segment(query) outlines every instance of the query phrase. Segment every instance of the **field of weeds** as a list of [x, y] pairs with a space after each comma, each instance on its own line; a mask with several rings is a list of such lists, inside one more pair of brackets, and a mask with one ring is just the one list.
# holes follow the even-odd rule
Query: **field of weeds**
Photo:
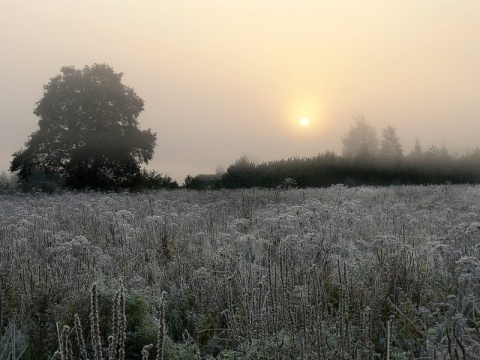
[[413, 359], [479, 359], [480, 352], [480, 186], [445, 186], [424, 187], [352, 188], [337, 186], [326, 189], [218, 191], [192, 192], [186, 190], [137, 194], [70, 193], [59, 195], [0, 195], [0, 257], [1, 315], [0, 359], [50, 359], [59, 348], [61, 359], [123, 359]]

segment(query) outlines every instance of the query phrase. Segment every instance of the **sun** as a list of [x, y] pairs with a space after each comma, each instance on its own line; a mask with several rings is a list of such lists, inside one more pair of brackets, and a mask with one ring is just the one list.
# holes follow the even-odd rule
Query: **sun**
[[309, 118], [305, 117], [302, 117], [299, 122], [301, 126], [306, 127], [310, 124], [310, 122]]

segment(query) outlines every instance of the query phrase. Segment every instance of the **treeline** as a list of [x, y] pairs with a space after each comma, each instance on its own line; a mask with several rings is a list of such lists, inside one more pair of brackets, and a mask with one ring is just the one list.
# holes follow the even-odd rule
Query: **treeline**
[[468, 155], [457, 157], [451, 155], [443, 156], [439, 153], [425, 152], [420, 157], [409, 155], [400, 159], [390, 160], [377, 157], [351, 158], [337, 155], [331, 152], [326, 152], [310, 158], [294, 158], [255, 164], [244, 157], [234, 163], [216, 184], [217, 187], [234, 188], [267, 187], [266, 188], [295, 186], [302, 187], [327, 187], [331, 185], [340, 183], [351, 186], [370, 185], [414, 184], [469, 183], [480, 183], [480, 151], [478, 149]]
[[325, 187], [340, 183], [351, 186], [371, 185], [386, 186], [394, 184], [419, 185], [450, 183], [455, 184], [471, 184], [480, 183], [480, 149], [478, 148], [467, 154], [459, 156], [451, 153], [445, 146], [439, 147], [432, 145], [423, 151], [418, 138], [412, 151], [405, 156], [395, 129], [389, 125], [382, 133], [382, 138], [378, 141], [375, 129], [366, 122], [364, 118], [358, 118], [348, 133], [342, 138], [343, 150], [341, 156], [329, 151], [313, 157], [296, 157], [284, 160], [277, 160], [256, 164], [244, 156], [229, 166], [223, 175], [200, 175], [196, 177], [187, 177], [184, 187], [194, 189], [221, 188], [244, 188], [259, 187], [272, 188], [281, 187], [285, 188], [296, 187]]
[[327, 187], [331, 185], [341, 183], [349, 186], [372, 185], [385, 186], [399, 184], [411, 185], [452, 183], [453, 184], [473, 184], [480, 183], [480, 148], [466, 155], [458, 157], [451, 155], [446, 156], [430, 151], [424, 152], [420, 157], [409, 155], [395, 161], [379, 158], [347, 158], [331, 152], [326, 152], [313, 157], [295, 158], [272, 161], [256, 164], [244, 156], [231, 165], [223, 175], [201, 175], [194, 177], [188, 177], [185, 183], [185, 187], [191, 189], [245, 188], [258, 187], [272, 188], [281, 187]]

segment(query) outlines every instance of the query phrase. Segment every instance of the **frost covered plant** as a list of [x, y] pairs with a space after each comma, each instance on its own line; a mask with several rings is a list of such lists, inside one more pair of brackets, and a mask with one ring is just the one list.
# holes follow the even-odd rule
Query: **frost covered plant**
[[[156, 327], [149, 320], [159, 318], [160, 349], [164, 349], [164, 359], [178, 354], [180, 348], [198, 348], [206, 358], [223, 354], [271, 358], [352, 358], [358, 354], [380, 358], [427, 358], [436, 350], [439, 358], [451, 356], [446, 346], [450, 335], [452, 356], [456, 347], [461, 359], [462, 351], [455, 337], [460, 341], [468, 358], [480, 358], [477, 325], [479, 320], [480, 272], [479, 258], [480, 186], [450, 186], [447, 197], [443, 188], [403, 186], [379, 188], [338, 186], [326, 189], [272, 190], [154, 192], [139, 194], [106, 194], [89, 193], [56, 195], [51, 197], [2, 195], [0, 203], [0, 278], [4, 285], [2, 302], [5, 320], [14, 319], [27, 334], [41, 334], [28, 340], [37, 355], [46, 343], [42, 357], [47, 357], [58, 336], [52, 329], [52, 317], [62, 322], [89, 292], [95, 279], [115, 279], [123, 276], [124, 287], [142, 294], [137, 299], [129, 297], [126, 303], [134, 318], [126, 338], [125, 358], [139, 357], [144, 344], [155, 343]], [[117, 296], [111, 309], [112, 331], [104, 355], [119, 358], [122, 310]], [[169, 289], [168, 313], [156, 314], [150, 301]], [[95, 338], [90, 331], [86, 347], [94, 349]]]
[[28, 347], [28, 339], [23, 332], [19, 329], [14, 321], [10, 321], [6, 329], [4, 334], [0, 334], [0, 360], [12, 360], [22, 359]]
[[61, 333], [60, 340], [60, 356], [62, 360], [73, 360], [73, 355], [72, 344], [70, 340], [69, 341], [70, 327], [66, 325], [65, 325]]
[[163, 360], [164, 358], [164, 346], [166, 334], [165, 313], [165, 302], [166, 292], [162, 292], [160, 303], [159, 316], [158, 323], [157, 346], [157, 353], [156, 360]]
[[297, 188], [297, 181], [292, 178], [286, 178], [283, 182], [281, 186], [282, 189], [292, 189]]
[[98, 284], [94, 283], [91, 289], [91, 301], [90, 324], [91, 330], [90, 332], [92, 344], [94, 352], [94, 360], [102, 360], [101, 343], [100, 331], [99, 316], [98, 300], [97, 285]]
[[153, 347], [153, 345], [151, 344], [144, 346], [141, 352], [142, 356], [142, 360], [148, 360], [150, 351]]
[[109, 347], [109, 359], [116, 359], [118, 353], [118, 358], [122, 360], [125, 359], [126, 323], [127, 325], [125, 310], [125, 299], [123, 281], [121, 278], [119, 289], [115, 296], [112, 307], [112, 330], [113, 334], [108, 337]]
[[361, 348], [357, 351], [357, 355], [359, 359], [363, 359], [368, 360], [373, 359], [374, 353], [373, 344], [371, 340], [372, 336], [372, 310], [367, 306], [363, 312], [362, 329], [361, 337], [360, 342]]
[[120, 331], [119, 327], [118, 314], [119, 316], [118, 310], [119, 292], [117, 292], [114, 299], [112, 307], [112, 330], [113, 334], [108, 337], [109, 347], [109, 356], [113, 359], [117, 358], [116, 357], [117, 351], [117, 347], [119, 336], [119, 331]]
[[125, 351], [126, 329], [125, 301], [123, 283], [121, 280], [120, 284], [120, 288], [118, 294], [117, 307], [116, 305], [118, 328], [118, 345], [119, 349], [118, 352], [119, 356], [119, 360], [125, 360]]
[[83, 334], [83, 330], [80, 319], [77, 313], [74, 315], [75, 329], [75, 333], [80, 355], [79, 355], [81, 360], [86, 360], [88, 359], [86, 350], [84, 337]]

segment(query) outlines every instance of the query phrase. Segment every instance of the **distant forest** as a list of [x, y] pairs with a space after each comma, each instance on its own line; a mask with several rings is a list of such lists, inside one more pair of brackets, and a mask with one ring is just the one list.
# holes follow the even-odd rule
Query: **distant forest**
[[[389, 126], [383, 130], [381, 137], [377, 137], [376, 131], [363, 117], [356, 119], [352, 127], [342, 138], [342, 155], [327, 151], [312, 157], [300, 157], [256, 163], [244, 156], [227, 167], [226, 171], [219, 171], [215, 174], [203, 174], [186, 177], [182, 186], [168, 176], [153, 170], [141, 169], [127, 181], [122, 182], [123, 176], [103, 186], [78, 186], [79, 189], [118, 191], [125, 189], [132, 191], [185, 188], [194, 190], [250, 188], [254, 187], [282, 189], [316, 187], [328, 187], [334, 184], [343, 184], [349, 186], [427, 185], [434, 184], [480, 184], [480, 148], [478, 147], [468, 153], [460, 155], [451, 152], [444, 146], [430, 145], [424, 149], [418, 139], [410, 152], [405, 154], [395, 128]], [[38, 190], [49, 193], [68, 188], [78, 188], [70, 185], [58, 173], [44, 170], [41, 165], [38, 169], [26, 167], [29, 172], [22, 178], [15, 175], [0, 174], [0, 192], [11, 190], [29, 192]], [[72, 179], [78, 180], [74, 175]]]
[[313, 157], [294, 157], [289, 159], [270, 161], [257, 164], [244, 156], [228, 167], [224, 174], [187, 176], [184, 187], [192, 189], [225, 188], [246, 188], [257, 187], [272, 188], [313, 187], [327, 187], [333, 184], [342, 184], [350, 186], [372, 185], [385, 186], [391, 185], [452, 184], [471, 184], [480, 183], [480, 148], [463, 155], [455, 155], [444, 146], [431, 145], [424, 150], [417, 138], [412, 151], [405, 155], [395, 129], [390, 126], [383, 130], [380, 142], [377, 138], [375, 129], [367, 123], [364, 118], [358, 118], [350, 130], [342, 139], [343, 148], [341, 156], [329, 151]]

